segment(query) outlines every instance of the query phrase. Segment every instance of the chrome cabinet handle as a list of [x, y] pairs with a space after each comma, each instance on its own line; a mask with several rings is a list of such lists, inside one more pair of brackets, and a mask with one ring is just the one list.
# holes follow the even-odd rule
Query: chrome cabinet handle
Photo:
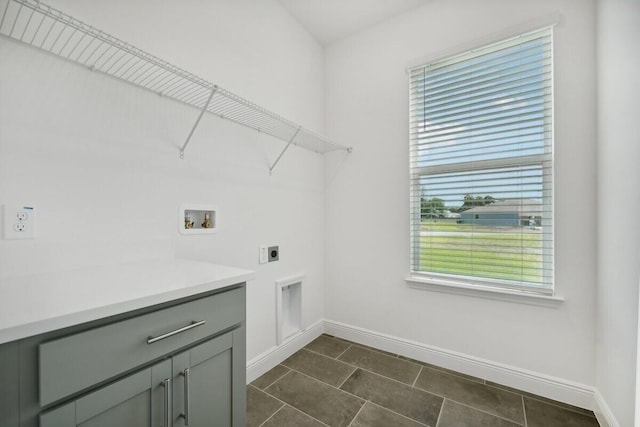
[[205, 324], [206, 322], [204, 319], [199, 321], [193, 321], [188, 325], [164, 334], [155, 337], [149, 336], [147, 340], [147, 344], [151, 344], [164, 339], [172, 336], [186, 331]]
[[164, 427], [171, 427], [171, 414], [170, 407], [171, 403], [170, 399], [171, 393], [171, 380], [172, 379], [168, 378], [162, 381], [162, 385], [164, 388], [164, 416], [165, 422]]
[[186, 368], [180, 375], [184, 376], [184, 401], [185, 409], [184, 413], [179, 415], [184, 418], [185, 422], [184, 421], [185, 427], [189, 425], [190, 401], [189, 391], [190, 389], [190, 369]]

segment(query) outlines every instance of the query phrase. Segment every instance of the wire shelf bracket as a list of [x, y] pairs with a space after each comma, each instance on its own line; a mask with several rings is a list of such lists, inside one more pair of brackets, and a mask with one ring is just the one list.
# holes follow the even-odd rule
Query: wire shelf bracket
[[214, 86], [205, 105], [201, 110], [190, 132], [187, 137], [186, 141], [180, 149], [180, 159], [184, 159], [184, 151], [189, 143], [196, 129], [199, 124], [201, 119], [208, 107], [217, 89], [217, 86]]
[[333, 151], [341, 150], [351, 153], [351, 148], [319, 135], [273, 112], [172, 64], [112, 36], [37, 0], [0, 0], [0, 35], [23, 43], [126, 82], [198, 109], [200, 113], [185, 142], [179, 149], [181, 158], [205, 112], [212, 114], [276, 138], [287, 143], [284, 149], [269, 169], [271, 173], [289, 147], [293, 145], [322, 154]]
[[300, 130], [300, 126], [296, 131], [293, 136], [281, 152], [275, 161], [270, 167], [269, 171], [271, 175], [275, 167], [282, 157], [287, 150], [293, 142], [298, 134]]

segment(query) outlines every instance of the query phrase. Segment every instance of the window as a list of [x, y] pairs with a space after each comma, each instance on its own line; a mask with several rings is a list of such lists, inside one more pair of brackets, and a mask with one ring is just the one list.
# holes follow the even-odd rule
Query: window
[[552, 31], [548, 28], [410, 69], [410, 138], [411, 278], [435, 283], [507, 289], [547, 294], [553, 294], [552, 148], [553, 144], [552, 65]]

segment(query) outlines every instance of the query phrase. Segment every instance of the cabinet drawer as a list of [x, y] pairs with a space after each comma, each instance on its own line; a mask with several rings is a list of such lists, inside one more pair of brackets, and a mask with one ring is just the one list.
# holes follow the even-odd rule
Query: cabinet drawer
[[97, 384], [149, 362], [170, 354], [192, 343], [239, 323], [245, 321], [245, 288], [241, 287], [214, 295], [177, 305], [45, 343], [39, 345], [39, 380], [40, 404], [44, 406]]

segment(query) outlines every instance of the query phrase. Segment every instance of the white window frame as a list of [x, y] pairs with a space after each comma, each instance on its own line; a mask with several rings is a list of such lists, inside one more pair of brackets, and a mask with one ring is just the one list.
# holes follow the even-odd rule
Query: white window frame
[[[543, 239], [543, 261], [552, 267], [551, 287], [547, 288], [530, 287], [525, 284], [497, 279], [488, 279], [477, 277], [461, 276], [415, 270], [412, 266], [419, 265], [420, 249], [420, 239], [415, 237], [421, 232], [421, 204], [420, 197], [413, 197], [410, 208], [411, 253], [410, 272], [406, 279], [408, 285], [416, 288], [518, 302], [555, 307], [564, 299], [555, 294], [555, 279], [553, 275], [553, 246], [555, 238], [551, 230], [551, 240]], [[411, 187], [419, 176], [461, 171], [470, 172], [482, 170], [515, 166], [542, 165], [543, 169], [550, 162], [551, 178], [543, 180], [543, 197], [549, 197], [551, 210], [548, 220], [553, 224], [553, 133], [553, 118], [551, 124], [546, 123], [547, 130], [552, 136], [552, 141], [548, 150], [544, 154], [520, 156], [515, 160], [511, 158], [457, 163], [453, 165], [440, 165], [421, 167], [410, 167]], [[493, 42], [485, 42], [479, 49], [512, 37], [495, 38]], [[553, 26], [539, 27], [535, 31], [548, 29], [553, 46]], [[407, 69], [419, 68], [440, 60], [425, 61]], [[553, 74], [551, 78], [551, 118], [553, 115]], [[444, 59], [455, 55], [440, 56]], [[553, 59], [551, 59], [551, 68], [553, 73]], [[463, 53], [471, 49], [459, 50]], [[522, 32], [523, 36], [530, 32]]]

